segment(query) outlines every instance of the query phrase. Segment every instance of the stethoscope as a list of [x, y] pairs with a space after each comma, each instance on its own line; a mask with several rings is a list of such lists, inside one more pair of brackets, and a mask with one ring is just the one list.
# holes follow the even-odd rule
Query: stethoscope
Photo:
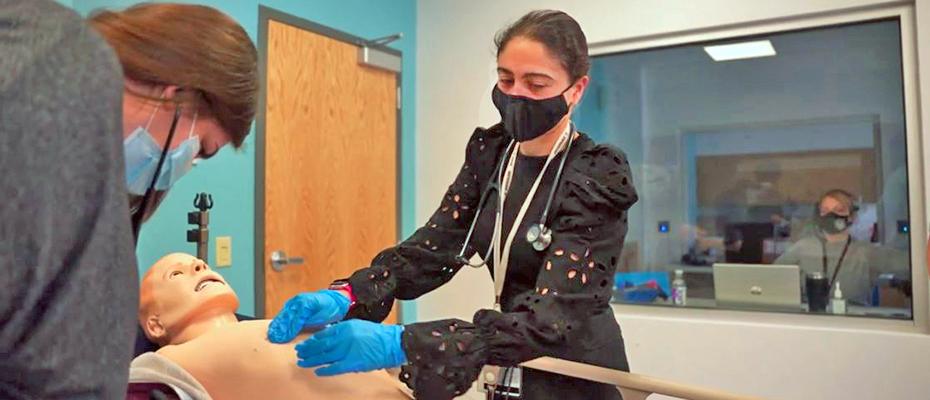
[[144, 217], [147, 212], [155, 192], [155, 186], [164, 164], [178, 124], [181, 116], [181, 108], [177, 105], [172, 120], [169, 130], [169, 133], [157, 164], [156, 169], [150, 184], [144, 194], [140, 204], [135, 210], [130, 210], [131, 214], [131, 224], [134, 241], [138, 244], [139, 233]]
[[[496, 179], [491, 181], [483, 192], [479, 200], [478, 207], [471, 223], [464, 242], [456, 260], [463, 265], [468, 265], [474, 268], [480, 268], [487, 265], [487, 261], [490, 257], [495, 245], [496, 240], [492, 239], [480, 263], [476, 264], [465, 258], [464, 255], [480, 216], [487, 201], [491, 196], [492, 192], [496, 192], [500, 197], [503, 180], [504, 166], [507, 162], [508, 156], [514, 148], [515, 140], [511, 140], [504, 152], [500, 162], [494, 172]], [[526, 240], [536, 251], [543, 251], [548, 248], [552, 241], [552, 231], [546, 224], [551, 205], [573, 141], [573, 137], [576, 131], [573, 122], [569, 129], [566, 147], [560, 161], [558, 169], [547, 199], [544, 210], [537, 223], [530, 226], [527, 231]], [[501, 207], [496, 207], [496, 213], [502, 213]]]

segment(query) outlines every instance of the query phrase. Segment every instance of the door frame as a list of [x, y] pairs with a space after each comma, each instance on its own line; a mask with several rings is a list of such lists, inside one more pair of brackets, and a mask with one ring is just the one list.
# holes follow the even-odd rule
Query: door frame
[[[254, 285], [255, 317], [265, 318], [265, 265], [267, 258], [265, 251], [265, 192], [265, 133], [267, 96], [268, 28], [270, 21], [287, 24], [319, 35], [357, 46], [366, 45], [371, 48], [397, 56], [403, 61], [402, 51], [384, 45], [367, 43], [366, 39], [265, 6], [259, 5], [258, 56], [258, 66], [259, 81], [261, 86], [256, 113], [255, 138], [256, 155], [255, 159], [254, 224]], [[400, 240], [402, 233], [402, 158], [402, 72], [396, 72], [396, 137], [395, 142], [396, 200], [396, 237]], [[399, 321], [402, 310], [398, 310]]]

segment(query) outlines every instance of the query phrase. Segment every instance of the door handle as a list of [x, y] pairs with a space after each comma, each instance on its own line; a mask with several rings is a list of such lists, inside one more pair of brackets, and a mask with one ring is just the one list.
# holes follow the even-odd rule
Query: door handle
[[270, 257], [271, 265], [274, 271], [279, 272], [281, 271], [289, 265], [298, 265], [303, 264], [304, 261], [302, 257], [288, 257], [284, 251], [279, 250], [273, 252]]

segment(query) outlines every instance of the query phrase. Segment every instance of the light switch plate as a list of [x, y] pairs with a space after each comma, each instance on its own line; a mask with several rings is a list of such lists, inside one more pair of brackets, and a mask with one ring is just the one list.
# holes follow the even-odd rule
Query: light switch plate
[[231, 266], [232, 262], [231, 257], [231, 236], [221, 236], [216, 238], [216, 268], [227, 267]]

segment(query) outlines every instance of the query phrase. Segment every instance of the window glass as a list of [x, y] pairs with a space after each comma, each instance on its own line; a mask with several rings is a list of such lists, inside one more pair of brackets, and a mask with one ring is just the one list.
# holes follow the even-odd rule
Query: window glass
[[599, 141], [617, 146], [628, 154], [641, 200], [629, 211], [629, 232], [617, 269], [614, 302], [788, 312], [813, 312], [887, 318], [911, 319], [910, 263], [907, 170], [900, 31], [897, 19], [854, 24], [593, 57], [591, 84], [574, 117], [577, 127]]

